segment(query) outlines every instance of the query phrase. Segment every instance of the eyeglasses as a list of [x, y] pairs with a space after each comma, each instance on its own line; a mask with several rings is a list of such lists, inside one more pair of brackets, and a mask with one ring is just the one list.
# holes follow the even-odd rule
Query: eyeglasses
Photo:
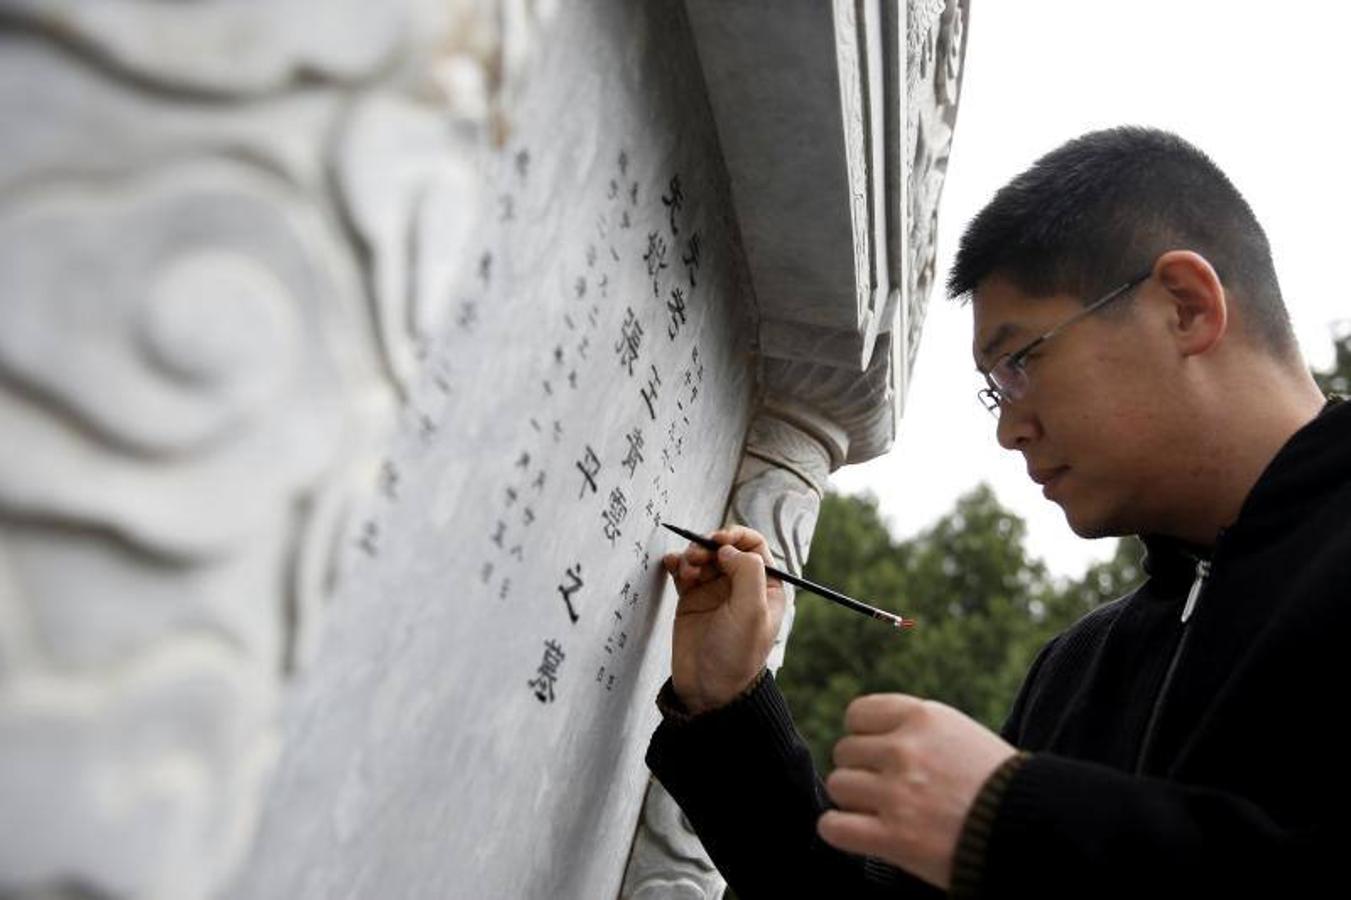
[[1022, 398], [1027, 392], [1029, 381], [1025, 366], [1027, 356], [1052, 337], [1073, 324], [1087, 317], [1125, 294], [1148, 278], [1152, 273], [1152, 269], [1140, 274], [1114, 289], [1020, 349], [1002, 356], [986, 371], [982, 371], [988, 386], [978, 391], [978, 397], [985, 408], [997, 418], [1004, 403]]

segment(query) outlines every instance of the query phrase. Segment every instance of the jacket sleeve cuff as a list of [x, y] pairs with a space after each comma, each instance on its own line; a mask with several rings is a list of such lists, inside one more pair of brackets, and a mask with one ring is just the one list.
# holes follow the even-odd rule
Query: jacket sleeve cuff
[[721, 709], [744, 704], [749, 696], [758, 691], [770, 672], [766, 667], [756, 677], [738, 696], [724, 706], [696, 714], [690, 712], [675, 692], [672, 679], [668, 678], [661, 688], [657, 696], [656, 703], [664, 721], [676, 726], [687, 724], [697, 718], [714, 713]]
[[989, 777], [977, 795], [965, 819], [954, 854], [950, 896], [956, 898], [969, 898], [979, 896], [989, 841], [1000, 805], [1015, 774], [1031, 755], [1025, 752], [1019, 752], [1005, 760]]

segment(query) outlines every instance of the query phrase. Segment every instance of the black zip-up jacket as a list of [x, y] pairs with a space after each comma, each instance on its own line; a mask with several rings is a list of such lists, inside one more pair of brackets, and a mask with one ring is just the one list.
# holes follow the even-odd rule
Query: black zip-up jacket
[[[1148, 579], [1136, 592], [1093, 611], [1041, 650], [1021, 689], [1002, 735], [1023, 752], [986, 784], [964, 827], [954, 871], [953, 895], [996, 897], [1266, 897], [1346, 895], [1341, 853], [1350, 851], [1351, 767], [1343, 734], [1351, 643], [1351, 403], [1332, 404], [1290, 439], [1259, 478], [1235, 520], [1207, 556], [1167, 539], [1146, 538]], [[770, 675], [731, 705], [690, 719], [674, 713], [669, 684], [663, 693], [666, 718], [654, 734], [647, 758], [649, 767], [680, 804], [714, 861], [741, 897], [907, 897], [937, 895], [938, 891], [886, 865], [835, 851], [815, 837], [815, 821], [829, 801]]]

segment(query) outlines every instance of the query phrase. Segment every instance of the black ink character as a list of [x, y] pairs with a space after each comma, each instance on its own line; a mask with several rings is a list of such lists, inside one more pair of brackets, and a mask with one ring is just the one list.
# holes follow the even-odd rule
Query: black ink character
[[683, 291], [678, 287], [671, 290], [671, 299], [666, 302], [667, 310], [670, 317], [670, 323], [668, 327], [668, 337], [673, 341], [686, 321], [686, 306]]
[[571, 584], [565, 585], [561, 584], [557, 587], [566, 605], [571, 622], [575, 624], [580, 619], [573, 605], [572, 596], [582, 587], [584, 583], [581, 577], [581, 565], [578, 563], [566, 570], [566, 576]]
[[399, 472], [391, 461], [386, 460], [382, 465], [380, 481], [382, 492], [391, 500], [396, 500], [398, 496], [398, 486], [400, 478]]
[[641, 324], [637, 320], [631, 307], [626, 307], [626, 315], [621, 327], [621, 337], [615, 346], [615, 350], [619, 356], [621, 367], [626, 368], [629, 375], [633, 376], [633, 365], [638, 359], [643, 331]]
[[699, 259], [700, 253], [700, 235], [696, 230], [687, 241], [687, 253], [682, 255], [682, 262], [686, 266], [691, 288], [697, 287], [696, 274], [700, 265]]
[[667, 268], [666, 256], [667, 248], [665, 241], [656, 231], [649, 232], [647, 248], [643, 256], [648, 276], [653, 279], [654, 296], [659, 295], [657, 277], [660, 271]]
[[641, 394], [649, 412], [650, 418], [654, 421], [656, 420], [655, 409], [655, 404], [658, 394], [658, 388], [661, 382], [654, 364], [650, 368], [653, 376], [647, 382], [647, 386], [641, 390]]
[[473, 301], [463, 301], [460, 305], [459, 312], [456, 318], [456, 322], [461, 329], [471, 332], [478, 319], [477, 308], [477, 304]]
[[616, 488], [611, 491], [609, 498], [609, 507], [601, 512], [604, 521], [603, 532], [612, 545], [623, 535], [619, 527], [626, 517], [628, 512], [627, 499], [620, 488]]
[[637, 465], [644, 461], [642, 450], [644, 443], [643, 436], [639, 428], [634, 427], [625, 437], [629, 447], [621, 464], [628, 472], [631, 479], [634, 475]]
[[528, 681], [528, 686], [534, 689], [536, 698], [542, 703], [554, 702], [555, 696], [555, 685], [559, 675], [559, 668], [565, 657], [563, 650], [557, 641], [551, 640], [545, 642], [545, 648], [542, 660], [537, 669], [536, 677]]
[[366, 521], [363, 526], [361, 536], [358, 543], [362, 550], [372, 557], [378, 556], [379, 550], [379, 526], [373, 521]]
[[584, 458], [576, 462], [577, 467], [584, 477], [584, 481], [578, 499], [584, 498], [587, 487], [594, 493], [598, 492], [595, 477], [600, 471], [601, 463], [594, 450], [587, 444]]
[[673, 235], [677, 235], [679, 231], [676, 220], [676, 213], [683, 208], [684, 198], [680, 183], [679, 175], [675, 174], [671, 179], [669, 186], [669, 198], [666, 194], [662, 195], [661, 200], [668, 210], [670, 228]]

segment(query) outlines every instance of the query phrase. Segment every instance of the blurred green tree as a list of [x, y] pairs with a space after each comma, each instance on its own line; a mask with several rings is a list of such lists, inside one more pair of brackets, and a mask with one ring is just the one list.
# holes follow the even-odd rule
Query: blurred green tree
[[863, 693], [899, 691], [935, 699], [957, 707], [992, 728], [1000, 727], [1032, 658], [1045, 641], [1098, 604], [1125, 593], [1142, 578], [1137, 542], [1121, 542], [1114, 558], [1091, 567], [1082, 579], [1061, 584], [1050, 577], [1042, 561], [1030, 558], [1025, 549], [1026, 523], [1001, 505], [988, 485], [981, 485], [959, 499], [953, 511], [911, 541], [893, 541], [873, 498], [830, 494], [824, 498], [805, 575], [873, 604], [916, 618], [917, 628], [901, 633], [828, 602], [800, 594], [786, 663], [777, 677], [819, 766], [828, 767], [830, 749], [842, 730], [843, 712], [849, 701]]
[[1335, 393], [1351, 397], [1351, 320], [1344, 320], [1332, 328], [1332, 337], [1335, 354], [1333, 367], [1325, 371], [1314, 371], [1313, 375], [1323, 393]]

